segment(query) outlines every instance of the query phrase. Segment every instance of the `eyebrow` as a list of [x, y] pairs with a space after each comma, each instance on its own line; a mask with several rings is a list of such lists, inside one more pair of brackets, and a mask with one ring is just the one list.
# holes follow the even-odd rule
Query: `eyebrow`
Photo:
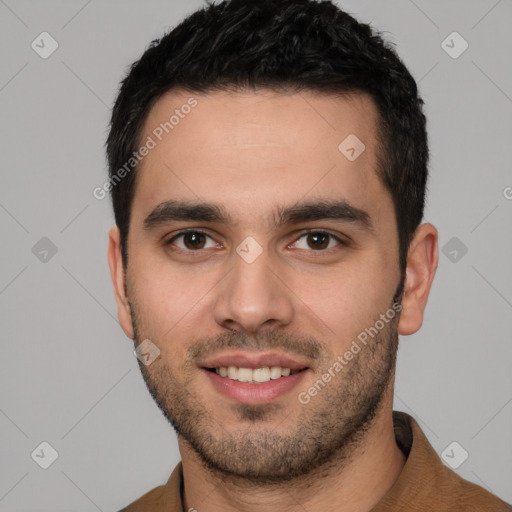
[[222, 207], [211, 203], [196, 203], [181, 201], [171, 201], [161, 202], [144, 220], [144, 229], [149, 230], [174, 221], [192, 221], [216, 223], [230, 223], [231, 219], [227, 214]]
[[[370, 215], [365, 211], [351, 204], [345, 200], [321, 200], [298, 203], [289, 207], [278, 207], [273, 216], [275, 228], [288, 224], [297, 224], [320, 220], [332, 220], [353, 223], [369, 231], [373, 231]], [[214, 203], [169, 200], [158, 204], [144, 220], [144, 229], [150, 230], [175, 221], [189, 221], [230, 224], [232, 219], [222, 206]]]
[[277, 227], [287, 224], [296, 224], [320, 220], [328, 220], [343, 221], [359, 225], [369, 231], [373, 230], [371, 219], [369, 213], [351, 204], [345, 200], [321, 200], [317, 201], [299, 203], [290, 207], [282, 208], [278, 208], [275, 223]]

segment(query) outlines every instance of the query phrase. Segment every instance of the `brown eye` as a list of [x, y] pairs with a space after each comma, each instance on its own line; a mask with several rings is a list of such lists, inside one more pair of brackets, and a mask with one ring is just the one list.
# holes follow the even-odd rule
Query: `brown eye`
[[307, 235], [307, 243], [310, 248], [315, 249], [324, 249], [328, 247], [329, 243], [330, 236], [324, 233], [315, 233]]
[[180, 233], [172, 238], [168, 243], [169, 245], [173, 245], [183, 250], [194, 251], [211, 248], [216, 246], [215, 241], [208, 235], [199, 231], [189, 231]]
[[188, 233], [183, 236], [184, 241], [184, 245], [189, 249], [202, 249], [206, 243], [205, 236], [200, 233]]
[[337, 246], [341, 246], [345, 245], [343, 241], [334, 235], [327, 232], [319, 231], [311, 231], [301, 235], [293, 244], [294, 248], [304, 250], [323, 251]]

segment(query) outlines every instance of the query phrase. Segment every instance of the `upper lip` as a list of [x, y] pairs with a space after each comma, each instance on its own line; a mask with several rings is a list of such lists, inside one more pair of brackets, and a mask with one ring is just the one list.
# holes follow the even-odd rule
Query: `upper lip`
[[258, 368], [267, 367], [278, 366], [282, 368], [289, 368], [292, 370], [302, 370], [309, 366], [303, 362], [281, 353], [275, 352], [269, 352], [265, 353], [257, 352], [228, 352], [216, 356], [201, 362], [199, 365], [205, 368], [210, 368], [227, 367], [231, 366], [254, 369]]

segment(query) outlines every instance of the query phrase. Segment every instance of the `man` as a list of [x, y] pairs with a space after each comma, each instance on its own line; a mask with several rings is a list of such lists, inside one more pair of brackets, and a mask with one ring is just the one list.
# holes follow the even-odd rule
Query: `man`
[[231, 0], [199, 10], [146, 51], [124, 80], [113, 111], [107, 148], [116, 225], [110, 232], [109, 260], [122, 329], [136, 343], [142, 374], [153, 398], [177, 432], [182, 460], [167, 482], [126, 507], [123, 511], [217, 511], [290, 510], [358, 512], [412, 511], [511, 511], [511, 506], [446, 469], [412, 417], [391, 411], [398, 335], [409, 335], [419, 330], [438, 259], [438, 231], [430, 224], [421, 224], [427, 176], [428, 150], [424, 115], [415, 82], [394, 52], [366, 25], [359, 23], [331, 3], [308, 0]]

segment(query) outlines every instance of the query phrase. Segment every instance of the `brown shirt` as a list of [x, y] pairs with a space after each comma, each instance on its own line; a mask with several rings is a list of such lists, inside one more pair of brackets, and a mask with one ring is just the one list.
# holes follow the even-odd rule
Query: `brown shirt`
[[[393, 412], [395, 434], [397, 443], [408, 459], [400, 475], [390, 490], [370, 512], [512, 512], [512, 507], [482, 488], [461, 478], [453, 471], [445, 466], [430, 444], [416, 421], [410, 416], [402, 412]], [[181, 499], [183, 484], [181, 461], [174, 470], [166, 484], [150, 491], [119, 512], [185, 512]]]

